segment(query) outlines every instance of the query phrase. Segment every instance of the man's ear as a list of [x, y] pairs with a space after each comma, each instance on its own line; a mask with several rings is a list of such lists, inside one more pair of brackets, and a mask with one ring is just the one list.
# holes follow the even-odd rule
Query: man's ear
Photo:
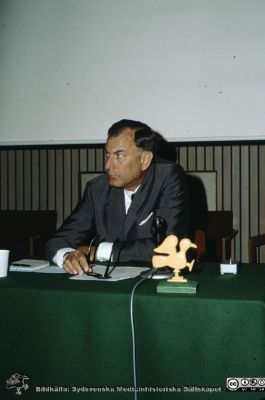
[[153, 153], [150, 151], [143, 151], [141, 156], [142, 166], [142, 171], [146, 171], [149, 167], [152, 161], [153, 157]]

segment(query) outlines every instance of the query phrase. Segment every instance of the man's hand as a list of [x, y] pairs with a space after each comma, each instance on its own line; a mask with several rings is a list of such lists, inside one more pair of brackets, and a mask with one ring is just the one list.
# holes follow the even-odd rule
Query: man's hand
[[91, 264], [92, 263], [94, 262], [97, 248], [95, 247], [90, 248], [90, 252], [88, 246], [78, 246], [76, 250], [68, 253], [67, 254], [64, 261], [63, 266], [64, 270], [68, 273], [76, 275], [77, 274], [81, 275], [85, 272], [90, 272], [92, 271]]

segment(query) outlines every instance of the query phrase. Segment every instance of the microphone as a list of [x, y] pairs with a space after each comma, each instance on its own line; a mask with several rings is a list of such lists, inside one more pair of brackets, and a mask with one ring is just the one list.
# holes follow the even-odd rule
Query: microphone
[[163, 217], [159, 216], [155, 216], [153, 220], [152, 227], [153, 239], [154, 241], [157, 246], [161, 244], [165, 238], [166, 236], [167, 223], [165, 219]]
[[[153, 240], [156, 246], [159, 246], [164, 240], [166, 236], [167, 224], [166, 220], [163, 217], [159, 216], [155, 216], [153, 220], [152, 227]], [[166, 267], [163, 268], [158, 270], [152, 275], [152, 279], [167, 279], [171, 277], [173, 275], [171, 271]]]

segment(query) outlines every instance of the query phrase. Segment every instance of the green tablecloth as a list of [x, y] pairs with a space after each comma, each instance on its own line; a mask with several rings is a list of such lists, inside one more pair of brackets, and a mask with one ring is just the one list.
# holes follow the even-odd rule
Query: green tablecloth
[[[15, 398], [15, 388], [6, 390], [5, 381], [15, 373], [28, 375], [29, 389], [22, 391], [22, 399], [48, 399], [69, 400], [81, 398], [98, 399], [133, 399], [132, 345], [129, 308], [131, 290], [139, 278], [112, 283], [99, 281], [95, 282], [69, 280], [66, 274], [10, 273], [8, 277], [0, 279], [0, 399]], [[161, 294], [156, 292], [157, 281], [150, 281], [140, 286], [135, 292], [135, 324], [138, 386], [144, 391], [138, 394], [138, 399], [204, 399], [265, 399], [265, 392], [245, 393], [225, 391], [226, 377], [265, 377], [265, 265], [243, 265], [238, 275], [219, 275], [218, 265], [204, 264], [189, 277], [199, 282], [197, 294]], [[215, 388], [222, 392], [198, 392], [204, 388]], [[73, 388], [79, 388], [81, 393], [76, 393]]]

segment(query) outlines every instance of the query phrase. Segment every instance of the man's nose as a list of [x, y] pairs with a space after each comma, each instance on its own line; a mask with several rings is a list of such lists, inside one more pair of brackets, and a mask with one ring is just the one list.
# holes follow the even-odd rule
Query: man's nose
[[107, 158], [106, 156], [105, 163], [105, 170], [109, 170], [111, 168], [112, 162], [112, 158], [113, 157], [109, 156]]

